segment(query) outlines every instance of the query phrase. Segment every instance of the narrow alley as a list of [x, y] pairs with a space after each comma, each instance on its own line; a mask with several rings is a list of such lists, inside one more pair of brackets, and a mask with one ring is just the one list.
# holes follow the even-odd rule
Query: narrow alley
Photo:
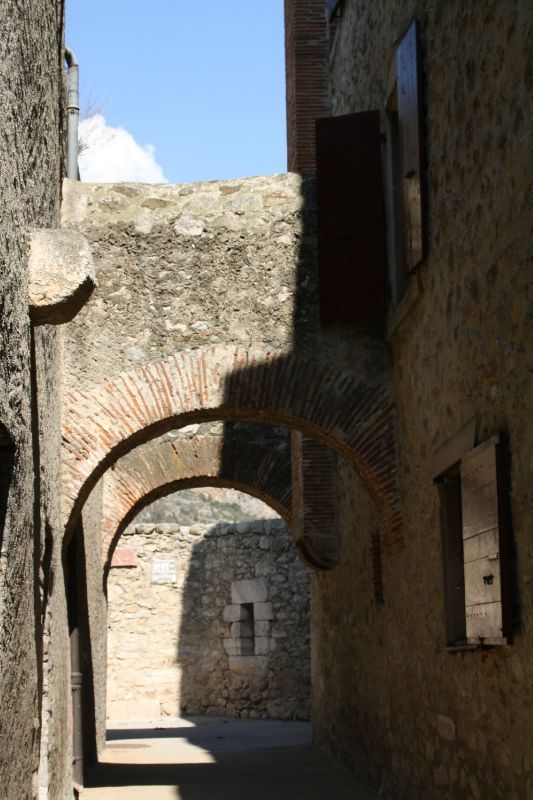
[[88, 800], [212, 800], [344, 800], [376, 800], [378, 794], [348, 771], [311, 744], [311, 723], [200, 717], [160, 721], [165, 727], [137, 729], [132, 725], [108, 731], [108, 742], [100, 763], [90, 774], [83, 795]]
[[[533, 800], [533, 448], [531, 182], [531, 0], [254, 0], [247, 2], [152, 0], [0, 0], [0, 800], [433, 800]], [[88, 111], [93, 76], [110, 112]], [[210, 513], [197, 504], [198, 492], [209, 498]]]

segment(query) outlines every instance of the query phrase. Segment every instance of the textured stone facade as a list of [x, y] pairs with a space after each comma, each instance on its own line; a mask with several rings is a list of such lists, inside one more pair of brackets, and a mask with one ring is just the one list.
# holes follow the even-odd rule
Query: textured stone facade
[[136, 553], [136, 565], [110, 569], [108, 581], [109, 618], [109, 643], [107, 708], [110, 719], [157, 719], [161, 716], [204, 713], [241, 718], [309, 719], [310, 709], [309, 640], [309, 577], [294, 548], [290, 531], [280, 519], [232, 524], [180, 526], [144, 524], [127, 528], [120, 545]]
[[[77, 543], [86, 755], [102, 741], [106, 618], [102, 561], [102, 484], [96, 483], [120, 456], [179, 426], [229, 420], [286, 426], [338, 451], [334, 458], [315, 456], [300, 438], [291, 502], [298, 510], [297, 538], [305, 543], [308, 509], [339, 566], [312, 579], [312, 661], [315, 740], [380, 786], [380, 797], [398, 800], [529, 800], [533, 796], [531, 698], [533, 653], [530, 519], [531, 515], [530, 304], [527, 197], [531, 107], [527, 89], [530, 18], [525, 0], [463, 4], [455, 0], [343, 0], [329, 26], [316, 0], [287, 0], [289, 140], [296, 169], [307, 170], [312, 159], [312, 117], [329, 103], [335, 115], [378, 109], [383, 119], [395, 88], [395, 51], [414, 14], [421, 20], [427, 256], [409, 280], [402, 302], [391, 261], [388, 335], [344, 326], [319, 328], [313, 181], [290, 175], [180, 186], [65, 185], [63, 226], [86, 236], [93, 252], [99, 289], [64, 334], [30, 315], [30, 230], [58, 227], [63, 152], [63, 8], [61, 0], [33, 0], [0, 9], [0, 311], [0, 449], [9, 466], [0, 465], [0, 617], [0, 795], [8, 800], [35, 797], [66, 800], [72, 796], [69, 652], [60, 498], [68, 537]], [[200, 670], [181, 670], [181, 690], [184, 707], [224, 713], [284, 715], [289, 707], [281, 686], [293, 686], [291, 714], [305, 703], [289, 646], [297, 631], [278, 637], [282, 599], [290, 605], [283, 624], [297, 628], [305, 591], [292, 550], [261, 547], [276, 538], [259, 535], [260, 558], [240, 559], [239, 530], [231, 536], [221, 532], [200, 538], [202, 581], [191, 564], [185, 580], [193, 586], [194, 609], [182, 619], [203, 620], [197, 608], [213, 610], [217, 645]], [[447, 652], [438, 495], [433, 483], [433, 456], [472, 418], [478, 443], [498, 433], [505, 440], [513, 532], [514, 641], [509, 646]], [[210, 461], [219, 469], [233, 456], [227, 422], [222, 423], [223, 450]], [[133, 586], [151, 557], [141, 557], [121, 574]], [[157, 542], [159, 578], [169, 575], [164, 532]], [[230, 553], [230, 566], [222, 578], [209, 546]], [[394, 169], [384, 170], [389, 225]], [[227, 666], [227, 680], [219, 684], [210, 657]], [[130, 620], [153, 610], [139, 603], [120, 618]], [[177, 664], [171, 662], [163, 678], [177, 686]], [[388, 162], [390, 126], [384, 125], [384, 162]], [[273, 679], [268, 697], [263, 696], [271, 659]], [[152, 591], [180, 593], [160, 580]], [[330, 93], [325, 93], [321, 70], [327, 67]], [[144, 477], [133, 502], [143, 502]], [[111, 522], [120, 526], [123, 504]], [[322, 56], [329, 36], [329, 64]], [[63, 337], [63, 373], [58, 361]], [[219, 585], [224, 596], [212, 603]]]
[[[391, 318], [390, 339], [398, 420], [399, 483], [404, 524], [404, 549], [382, 553], [384, 606], [378, 607], [372, 598], [368, 544], [379, 525], [367, 494], [349, 468], [341, 467], [339, 493], [344, 555], [340, 568], [314, 582], [313, 609], [315, 739], [351, 766], [366, 771], [387, 798], [528, 798], [533, 794], [531, 703], [533, 651], [530, 520], [532, 483], [528, 361], [531, 339], [528, 317], [527, 171], [523, 169], [530, 124], [530, 104], [526, 97], [526, 4], [518, 2], [473, 4], [345, 0], [340, 9], [331, 61], [333, 114], [384, 108], [394, 84], [395, 47], [415, 14], [420, 17], [423, 49], [424, 127], [426, 135], [428, 256], [411, 280], [411, 303], [402, 317]], [[515, 632], [512, 646], [452, 654], [446, 651], [443, 575], [438, 493], [433, 485], [432, 457], [473, 416], [477, 422], [477, 442], [502, 432], [507, 442], [514, 553]], [[358, 633], [353, 639], [342, 635], [337, 621], [342, 613], [344, 624]]]
[[[62, 217], [63, 228], [84, 233], [92, 246], [98, 287], [93, 298], [69, 328], [65, 351], [65, 386], [81, 389], [183, 350], [213, 344], [235, 344], [245, 348], [263, 346], [266, 350], [287, 352], [293, 345], [295, 324], [307, 333], [310, 348], [318, 335], [314, 251], [313, 184], [292, 174], [182, 185], [100, 185], [66, 183]], [[297, 292], [304, 292], [300, 319], [295, 319], [295, 299]], [[299, 287], [298, 280], [305, 278], [305, 287]], [[301, 257], [308, 249], [308, 259]]]
[[[1, 521], [0, 590], [0, 796], [6, 800], [30, 798], [38, 792], [38, 770], [43, 662], [48, 673], [45, 681], [54, 703], [54, 714], [45, 721], [53, 741], [50, 767], [45, 778], [56, 797], [64, 797], [70, 786], [68, 739], [68, 648], [60, 556], [61, 534], [59, 515], [59, 424], [58, 333], [53, 327], [29, 325], [29, 264], [30, 231], [35, 228], [57, 228], [59, 221], [63, 144], [63, 3], [58, 0], [36, 0], [30, 3], [3, 3], [0, 12], [0, 434], [7, 434], [14, 450], [14, 469], [2, 491], [7, 495], [7, 514]], [[43, 653], [43, 626], [48, 632], [47, 653]]]

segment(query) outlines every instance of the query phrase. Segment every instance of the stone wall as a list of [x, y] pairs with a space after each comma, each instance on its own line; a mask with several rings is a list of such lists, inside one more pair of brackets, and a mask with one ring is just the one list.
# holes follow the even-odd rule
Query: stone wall
[[37, 793], [43, 648], [42, 641], [44, 619], [48, 620], [47, 684], [56, 704], [48, 725], [54, 740], [47, 779], [52, 797], [64, 797], [69, 790], [67, 662], [68, 651], [65, 647], [65, 614], [60, 555], [60, 528], [58, 515], [59, 459], [59, 410], [57, 332], [48, 326], [30, 327], [28, 288], [28, 253], [30, 228], [58, 226], [63, 150], [63, 3], [59, 0], [34, 0], [30, 3], [3, 3], [0, 9], [0, 429], [6, 431], [15, 449], [15, 467], [9, 483], [8, 503], [0, 559], [0, 795], [7, 800], [31, 797]]
[[[344, 554], [340, 568], [314, 582], [314, 717], [316, 741], [350, 765], [366, 772], [382, 789], [382, 796], [415, 800], [422, 798], [495, 798], [521, 800], [533, 796], [531, 703], [533, 652], [531, 557], [531, 436], [527, 355], [531, 340], [528, 318], [526, 151], [531, 109], [526, 97], [526, 4], [522, 2], [469, 4], [347, 0], [342, 4], [331, 68], [334, 113], [383, 108], [393, 84], [395, 48], [414, 14], [420, 17], [422, 34], [428, 206], [428, 256], [411, 281], [410, 305], [390, 329], [398, 421], [397, 434], [405, 547], [382, 553], [384, 606], [378, 607], [372, 598], [368, 540], [378, 525], [367, 495], [349, 468], [341, 468], [339, 491]], [[444, 593], [438, 494], [432, 483], [432, 457], [471, 417], [476, 417], [478, 442], [501, 432], [508, 445], [510, 494], [513, 525], [515, 629], [512, 646], [451, 654], [446, 649]], [[346, 637], [346, 628], [356, 631], [355, 637]]]
[[307, 570], [297, 556], [289, 529], [279, 519], [231, 524], [181, 526], [145, 523], [127, 529], [120, 544], [137, 552], [137, 566], [111, 569], [108, 580], [109, 620], [108, 662], [108, 716], [112, 719], [157, 719], [161, 716], [203, 713], [245, 718], [310, 718], [309, 650], [309, 580]]
[[300, 326], [311, 340], [317, 333], [315, 264], [313, 259], [314, 223], [312, 212], [312, 183], [290, 174], [186, 185], [108, 185], [70, 184], [63, 208], [63, 227], [78, 230], [88, 237], [93, 252], [98, 286], [90, 302], [69, 328], [65, 349], [65, 385], [84, 389], [124, 371], [188, 348], [209, 344], [234, 344], [286, 351], [293, 347], [296, 295], [302, 294]]

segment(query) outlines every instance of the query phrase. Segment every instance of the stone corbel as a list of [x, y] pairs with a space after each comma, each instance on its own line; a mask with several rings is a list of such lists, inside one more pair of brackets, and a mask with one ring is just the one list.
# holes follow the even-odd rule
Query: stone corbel
[[31, 320], [36, 324], [61, 324], [71, 321], [88, 300], [96, 284], [92, 255], [88, 241], [84, 236], [75, 231], [55, 229], [44, 229], [31, 231], [29, 263], [29, 299]]

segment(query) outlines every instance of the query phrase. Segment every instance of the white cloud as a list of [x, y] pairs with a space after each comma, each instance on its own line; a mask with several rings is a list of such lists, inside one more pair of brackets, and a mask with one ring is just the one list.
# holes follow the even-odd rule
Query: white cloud
[[80, 177], [82, 181], [101, 183], [122, 181], [148, 183], [163, 183], [167, 182], [162, 170], [155, 158], [155, 149], [150, 143], [143, 147], [137, 143], [131, 134], [123, 128], [115, 128], [107, 125], [104, 117], [100, 114], [96, 114], [79, 122], [79, 137], [81, 144], [79, 158]]

